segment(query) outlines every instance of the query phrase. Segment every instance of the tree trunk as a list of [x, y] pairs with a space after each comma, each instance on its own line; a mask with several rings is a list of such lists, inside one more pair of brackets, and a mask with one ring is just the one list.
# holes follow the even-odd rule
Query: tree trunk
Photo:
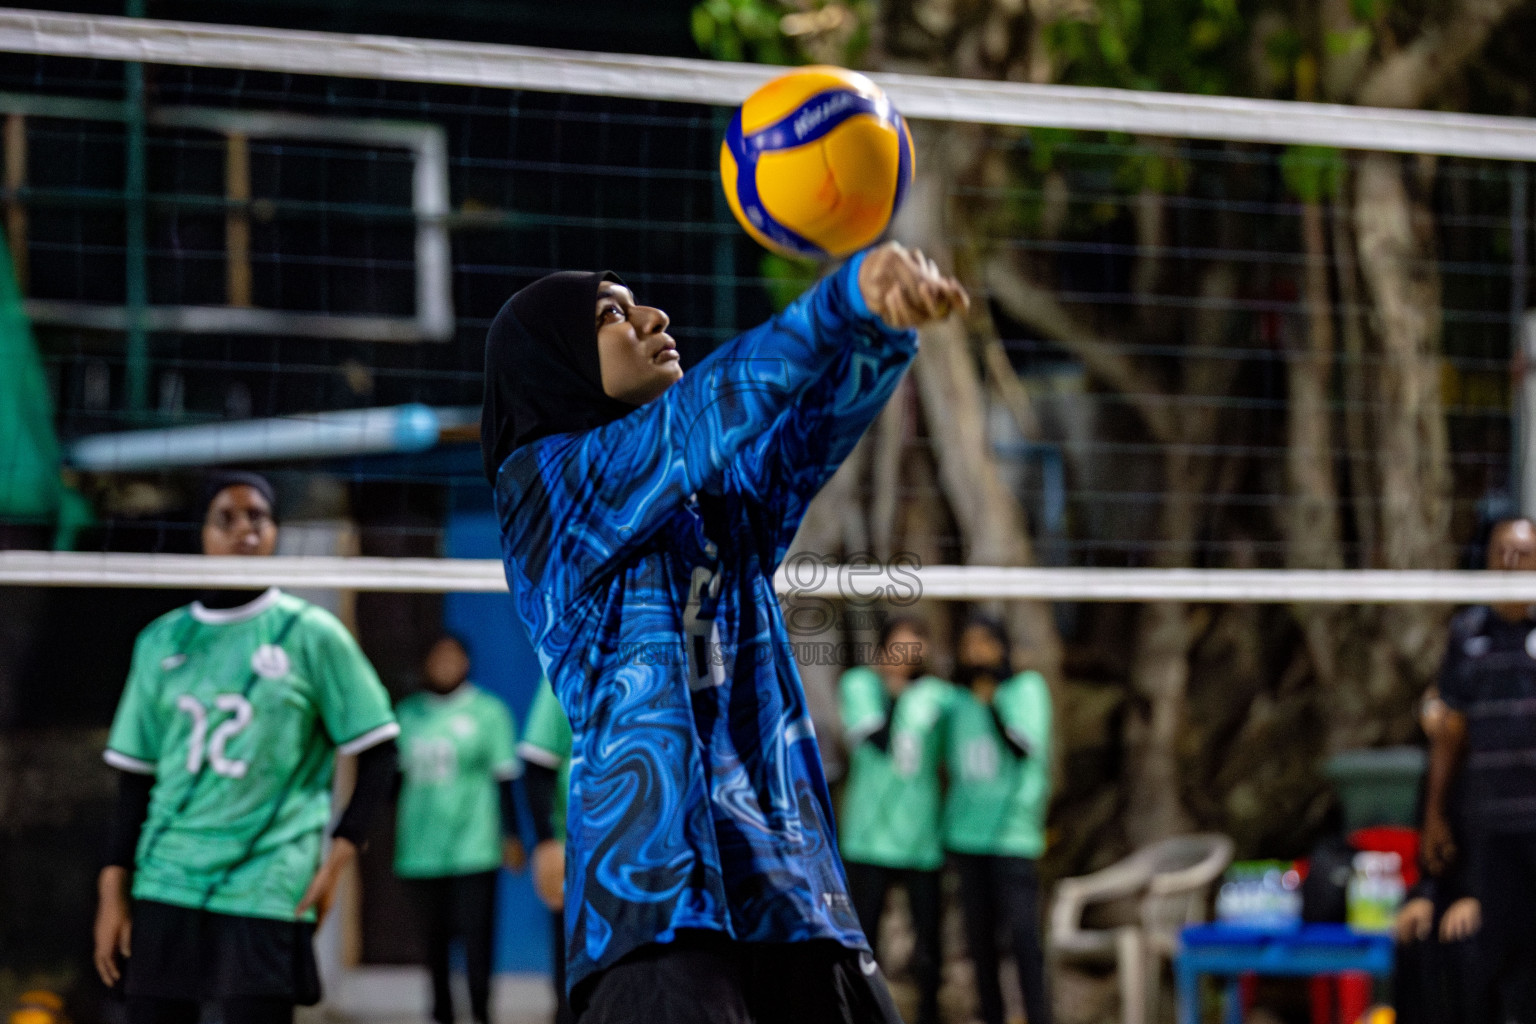
[[1305, 256], [1304, 295], [1308, 313], [1303, 347], [1288, 359], [1287, 472], [1291, 491], [1287, 505], [1287, 564], [1294, 568], [1333, 569], [1342, 567], [1332, 438], [1331, 385], [1335, 345], [1332, 304], [1329, 289], [1325, 217], [1322, 205], [1314, 201], [1302, 205], [1302, 224]]
[[[1169, 317], [1163, 306], [1150, 301], [1159, 291], [1166, 265], [1165, 253], [1168, 243], [1166, 205], [1166, 183], [1147, 173], [1134, 199], [1133, 210], [1136, 235], [1136, 252], [1131, 273], [1131, 290], [1136, 302], [1137, 323], [1143, 337], [1162, 338]], [[1176, 158], [1171, 140], [1164, 138], [1137, 137], [1137, 145], [1150, 151], [1146, 159], [1157, 162], [1160, 168], [1170, 167]]]
[[[961, 317], [953, 316], [925, 327], [913, 374], [934, 452], [940, 485], [958, 526], [964, 546], [963, 556], [968, 565], [1025, 566], [1035, 563], [1024, 510], [1003, 482], [987, 430], [985, 388]], [[953, 191], [954, 172], [964, 163], [966, 147], [952, 129], [924, 131], [924, 151], [945, 155], [929, 162], [913, 181], [898, 228], [899, 236], [947, 268], [955, 263], [944, 231], [946, 202]], [[1053, 681], [1059, 679], [1062, 655], [1061, 644], [1049, 606], [1038, 602], [1012, 602], [1006, 612], [1013, 639], [1023, 658]]]
[[[1126, 731], [1126, 836], [1138, 845], [1192, 829], [1194, 821], [1183, 803], [1180, 741], [1185, 722], [1192, 640], [1189, 606], [1175, 602], [1157, 602], [1143, 606], [1139, 614], [1131, 686], [1144, 711], [1128, 715]], [[1211, 407], [1190, 405], [1176, 417], [1180, 434], [1164, 455], [1164, 500], [1156, 564], [1163, 567], [1191, 566], [1213, 475], [1213, 457], [1193, 452], [1193, 446], [1211, 441], [1219, 426], [1219, 413]], [[1222, 346], [1231, 313], [1221, 306], [1236, 295], [1237, 277], [1229, 265], [1217, 264], [1206, 268], [1200, 283], [1201, 309], [1194, 315], [1182, 391], [1187, 396], [1226, 395], [1236, 370], [1233, 359], [1204, 357], [1200, 351]]]
[[1375, 454], [1370, 443], [1365, 330], [1351, 225], [1344, 199], [1334, 208], [1332, 217], [1335, 258], [1340, 297], [1343, 345], [1344, 421], [1354, 525], [1359, 551], [1355, 566], [1368, 569], [1380, 567], [1375, 492]]
[[[1451, 481], [1439, 368], [1440, 283], [1431, 248], [1432, 228], [1428, 213], [1414, 208], [1397, 155], [1367, 154], [1360, 157], [1354, 178], [1352, 219], [1354, 252], [1342, 227], [1335, 232], [1341, 288], [1347, 307], [1354, 304], [1355, 255], [1369, 304], [1372, 348], [1378, 357], [1367, 373], [1364, 334], [1346, 311], [1346, 419], [1356, 520], [1365, 549], [1364, 564], [1401, 569], [1441, 568], [1447, 566]], [[1423, 606], [1296, 610], [1316, 676], [1312, 691], [1325, 731], [1324, 750], [1335, 751], [1400, 739], [1411, 720], [1403, 711], [1413, 694], [1434, 676], [1443, 633], [1444, 609]], [[1315, 438], [1318, 416], [1303, 394], [1315, 381], [1293, 365], [1289, 429], [1295, 466], [1314, 458], [1331, 470], [1333, 464]], [[1292, 555], [1314, 549], [1317, 525], [1298, 518], [1288, 523], [1287, 538]], [[1292, 500], [1313, 500], [1320, 482], [1303, 472], [1291, 472]]]
[[[1287, 475], [1289, 484], [1284, 519], [1287, 566], [1300, 569], [1342, 569], [1342, 564], [1330, 402], [1335, 339], [1328, 275], [1328, 254], [1323, 206], [1315, 200], [1302, 203], [1302, 232], [1305, 258], [1304, 293], [1307, 309], [1303, 346], [1292, 352], [1287, 365]], [[1337, 606], [1295, 605], [1291, 611], [1299, 623], [1320, 685], [1331, 688], [1335, 675], [1334, 638], [1338, 623]]]
[[[951, 320], [925, 328], [915, 374], [930, 437], [934, 445], [939, 481], [959, 527], [965, 547], [963, 558], [968, 565], [1027, 566], [1035, 562], [1023, 510], [1015, 496], [1005, 487], [987, 435], [985, 393], [962, 326]], [[1015, 643], [1030, 663], [1053, 680], [1059, 678], [1062, 653], [1060, 640], [1048, 605], [1037, 602], [1012, 602], [1007, 615]]]
[[1125, 780], [1124, 829], [1133, 846], [1191, 830], [1192, 820], [1179, 797], [1182, 790], [1179, 740], [1184, 724], [1185, 699], [1188, 686], [1190, 634], [1187, 605], [1174, 602], [1155, 602], [1142, 606], [1138, 616], [1135, 657], [1132, 666], [1132, 687], [1142, 707], [1128, 714], [1124, 739], [1127, 757]]
[[1361, 156], [1357, 179], [1354, 215], [1360, 267], [1372, 300], [1374, 325], [1382, 356], [1372, 397], [1377, 419], [1381, 543], [1384, 567], [1396, 569], [1433, 569], [1447, 564], [1450, 484], [1444, 411], [1440, 396], [1440, 279], [1433, 257], [1415, 237], [1415, 213], [1402, 176], [1399, 156], [1378, 153]]
[[870, 476], [869, 537], [873, 556], [883, 562], [895, 555], [896, 534], [900, 494], [900, 474], [907, 438], [910, 433], [910, 421], [913, 393], [910, 378], [904, 378], [876, 422], [872, 431], [874, 449]]

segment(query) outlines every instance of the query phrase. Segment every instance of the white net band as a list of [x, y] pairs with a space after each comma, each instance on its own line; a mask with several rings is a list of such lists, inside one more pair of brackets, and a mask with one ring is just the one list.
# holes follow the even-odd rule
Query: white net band
[[[1441, 571], [1364, 571], [1029, 568], [899, 564], [886, 568], [803, 560], [781, 570], [775, 580], [780, 595], [907, 604], [919, 599], [985, 600], [1249, 602], [1262, 603], [1473, 603], [1536, 602], [1536, 573]], [[255, 588], [269, 586], [399, 592], [506, 592], [502, 563], [492, 559], [408, 559], [308, 556], [253, 558], [160, 554], [0, 551], [0, 585], [166, 588]]]
[[[423, 39], [283, 30], [0, 8], [0, 50], [18, 53], [514, 89], [734, 106], [784, 68], [706, 60], [594, 53]], [[873, 74], [906, 117], [960, 122], [1121, 132], [1150, 135], [1536, 161], [1536, 122], [1528, 119], [1109, 89], [968, 80], [896, 74]]]

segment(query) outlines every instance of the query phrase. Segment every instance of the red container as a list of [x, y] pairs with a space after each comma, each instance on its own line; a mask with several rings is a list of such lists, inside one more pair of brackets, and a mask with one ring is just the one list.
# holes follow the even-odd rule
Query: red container
[[1401, 826], [1381, 825], [1358, 830], [1348, 836], [1350, 844], [1356, 849], [1362, 851], [1398, 853], [1401, 861], [1404, 886], [1412, 887], [1419, 879], [1418, 853], [1419, 847], [1419, 834], [1417, 830]]

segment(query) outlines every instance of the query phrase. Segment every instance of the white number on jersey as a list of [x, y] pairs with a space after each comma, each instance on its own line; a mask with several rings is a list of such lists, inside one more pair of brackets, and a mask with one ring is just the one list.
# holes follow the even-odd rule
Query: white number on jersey
[[186, 766], [189, 774], [198, 774], [202, 769], [205, 759], [215, 774], [234, 779], [243, 778], [248, 770], [248, 762], [227, 757], [226, 744], [251, 724], [254, 712], [251, 704], [243, 695], [230, 693], [218, 695], [213, 702], [217, 711], [231, 712], [231, 716], [217, 726], [209, 737], [209, 714], [201, 702], [189, 694], [182, 694], [177, 701], [177, 708], [192, 719], [192, 730], [189, 738]]
[[903, 777], [914, 777], [920, 768], [922, 756], [922, 743], [918, 737], [906, 732], [898, 732], [892, 737], [891, 750], [893, 765], [897, 774]]
[[450, 739], [429, 737], [412, 740], [409, 751], [409, 772], [416, 781], [430, 785], [440, 785], [453, 781], [457, 772], [457, 748]]
[[999, 770], [999, 755], [996, 742], [989, 738], [976, 738], [967, 742], [961, 751], [961, 769], [966, 780], [976, 782], [990, 781], [996, 778]]

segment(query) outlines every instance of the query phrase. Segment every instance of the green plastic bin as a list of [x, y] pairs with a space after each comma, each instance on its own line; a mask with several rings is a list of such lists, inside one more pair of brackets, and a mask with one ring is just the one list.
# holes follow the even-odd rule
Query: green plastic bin
[[1426, 770], [1426, 754], [1422, 748], [1405, 746], [1344, 751], [1329, 758], [1323, 772], [1333, 783], [1343, 807], [1346, 832], [1377, 825], [1415, 826], [1420, 784]]

